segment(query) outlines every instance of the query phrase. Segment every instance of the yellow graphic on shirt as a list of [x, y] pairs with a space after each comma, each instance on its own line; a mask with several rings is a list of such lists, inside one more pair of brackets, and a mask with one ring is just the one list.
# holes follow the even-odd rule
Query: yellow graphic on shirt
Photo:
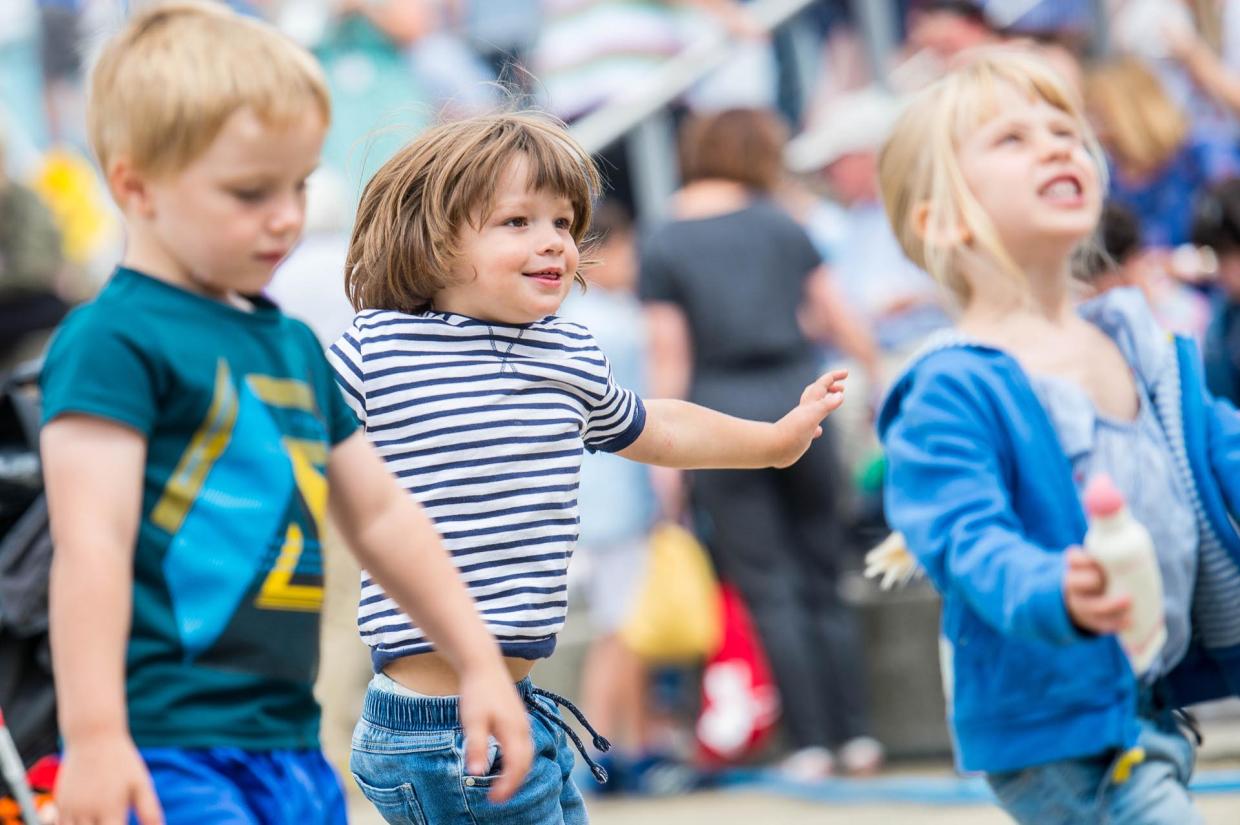
[[[267, 609], [318, 611], [323, 600], [323, 588], [319, 585], [296, 585], [291, 582], [304, 548], [304, 536], [300, 527], [294, 523], [288, 526], [284, 544], [276, 562], [264, 583], [255, 601], [256, 606]], [[286, 438], [285, 444], [291, 458], [296, 485], [314, 521], [316, 534], [322, 536], [327, 506], [328, 488], [325, 476], [318, 471], [307, 454], [306, 442]], [[323, 446], [315, 444], [321, 451]]]
[[239, 409], [239, 401], [226, 360], [218, 359], [213, 398], [206, 416], [165, 486], [162, 496], [151, 513], [151, 522], [173, 534], [177, 533], [202, 488], [209, 471], [224, 452], [230, 441]]
[[[323, 603], [322, 585], [301, 585], [291, 583], [304, 549], [304, 533], [299, 525], [292, 523], [287, 528], [283, 546], [255, 601], [257, 608], [317, 612]], [[327, 448], [322, 442], [286, 437], [283, 442], [291, 462], [296, 486], [313, 520], [316, 537], [323, 535], [328, 501], [328, 487], [325, 475], [319, 468], [327, 463]], [[315, 412], [314, 397], [309, 387], [300, 381], [251, 375], [246, 381], [259, 399], [272, 406]]]

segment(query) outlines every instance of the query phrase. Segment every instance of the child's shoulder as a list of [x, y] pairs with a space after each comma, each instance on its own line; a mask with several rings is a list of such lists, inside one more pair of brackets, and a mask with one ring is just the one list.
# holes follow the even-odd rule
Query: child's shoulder
[[568, 338], [584, 342], [594, 343], [594, 336], [588, 326], [580, 321], [572, 320], [560, 315], [551, 315], [533, 325], [533, 329], [561, 335]]
[[141, 309], [117, 300], [115, 295], [106, 288], [93, 299], [72, 309], [61, 322], [53, 339], [53, 347], [71, 345], [78, 346], [106, 339], [132, 340], [136, 343], [142, 340], [141, 331], [142, 325], [135, 316], [141, 314]]
[[1010, 355], [954, 329], [946, 329], [932, 335], [909, 359], [881, 402], [876, 423], [880, 438], [898, 420], [909, 412], [932, 416], [950, 407], [977, 406], [980, 399], [1006, 395], [1013, 382], [1022, 380], [1020, 369]]

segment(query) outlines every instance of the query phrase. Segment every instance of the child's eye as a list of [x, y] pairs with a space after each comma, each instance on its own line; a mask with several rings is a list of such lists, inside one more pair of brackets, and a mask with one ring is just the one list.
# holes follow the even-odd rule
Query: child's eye
[[558, 218], [555, 222], [556, 228], [566, 230], [571, 229], [572, 223], [571, 219], [567, 218]]
[[508, 217], [504, 222], [504, 224], [516, 227], [524, 227], [528, 224], [528, 220], [523, 216]]
[[253, 204], [261, 202], [267, 195], [267, 190], [263, 189], [236, 189], [232, 191], [233, 196], [244, 203]]
[[1012, 144], [1019, 143], [1022, 139], [1022, 135], [1018, 132], [1013, 131], [1002, 134], [996, 143], [999, 145]]

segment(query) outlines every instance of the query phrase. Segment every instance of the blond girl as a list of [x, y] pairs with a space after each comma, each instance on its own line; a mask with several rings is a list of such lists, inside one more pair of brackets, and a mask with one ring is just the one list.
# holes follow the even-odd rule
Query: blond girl
[[[903, 116], [880, 156], [880, 175], [889, 217], [907, 255], [945, 285], [960, 305], [959, 328], [933, 342], [898, 381], [881, 409], [878, 426], [890, 462], [885, 494], [889, 518], [943, 596], [944, 659], [958, 766], [985, 774], [1005, 810], [1021, 822], [1200, 823], [1187, 789], [1194, 758], [1192, 734], [1176, 710], [1185, 703], [1234, 692], [1240, 682], [1234, 656], [1240, 636], [1240, 540], [1229, 518], [1240, 502], [1240, 419], [1232, 407], [1207, 395], [1192, 343], [1162, 335], [1137, 290], [1116, 290], [1079, 307], [1073, 300], [1072, 256], [1095, 230], [1105, 183], [1105, 166], [1078, 103], [1048, 66], [1027, 55], [994, 52], [958, 69], [922, 93]], [[1078, 491], [1097, 472], [1109, 472], [1124, 492], [1132, 512], [1153, 533], [1162, 572], [1168, 641], [1150, 673], [1136, 678], [1114, 635], [1128, 624], [1133, 606], [1127, 595], [1107, 595], [1102, 569], [1079, 549], [1087, 527]]]

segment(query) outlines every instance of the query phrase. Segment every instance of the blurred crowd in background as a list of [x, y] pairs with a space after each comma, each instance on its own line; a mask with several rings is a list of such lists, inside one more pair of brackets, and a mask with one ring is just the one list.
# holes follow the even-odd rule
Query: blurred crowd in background
[[[946, 295], [900, 253], [878, 196], [875, 157], [904, 100], [974, 49], [998, 46], [1034, 50], [1053, 63], [1085, 102], [1107, 156], [1110, 190], [1096, 252], [1082, 261], [1082, 294], [1124, 285], [1141, 288], [1167, 329], [1199, 340], [1214, 393], [1240, 401], [1240, 2], [1209, 0], [814, 0], [771, 33], [762, 24], [765, 2], [732, 0], [228, 0], [239, 11], [269, 20], [318, 56], [333, 92], [334, 121], [310, 188], [306, 238], [277, 274], [271, 294], [330, 342], [352, 319], [341, 278], [353, 210], [367, 177], [401, 144], [436, 119], [507, 107], [540, 106], [570, 123], [641, 97], [669, 61], [706, 37], [731, 43], [724, 65], [662, 108], [679, 130], [678, 155], [660, 160], [672, 197], [657, 210], [637, 198], [634, 167], [644, 149], [625, 137], [597, 151], [608, 186], [596, 216], [591, 289], [570, 299], [563, 312], [591, 326], [622, 383], [649, 395], [686, 397], [727, 412], [767, 419], [788, 406], [782, 376], [806, 359], [853, 366], [848, 400], [822, 441], [794, 471], [703, 473], [688, 479], [593, 455], [583, 469], [581, 547], [574, 563], [576, 590], [593, 633], [581, 694], [596, 725], [617, 740], [612, 788], [635, 790], [676, 782], [673, 766], [686, 750], [659, 720], [659, 692], [669, 684], [653, 633], [634, 627], [634, 603], [658, 598], [657, 582], [694, 574], [660, 556], [679, 539], [656, 524], [686, 524], [704, 547], [725, 596], [745, 606], [749, 640], [727, 654], [765, 667], [765, 677], [706, 666], [697, 744], [724, 760], [750, 753], [781, 711], [785, 732], [777, 753], [789, 774], [803, 778], [878, 770], [884, 755], [868, 717], [863, 645], [840, 582], [884, 531], [880, 497], [882, 461], [872, 429], [873, 407], [901, 364], [953, 317]], [[120, 225], [84, 144], [84, 80], [93, 50], [138, 0], [0, 0], [0, 367], [36, 358], [49, 332], [71, 306], [92, 296], [120, 256]], [[726, 612], [706, 657], [719, 660], [738, 619]], [[876, 12], [890, 26], [890, 49], [874, 36]]]

